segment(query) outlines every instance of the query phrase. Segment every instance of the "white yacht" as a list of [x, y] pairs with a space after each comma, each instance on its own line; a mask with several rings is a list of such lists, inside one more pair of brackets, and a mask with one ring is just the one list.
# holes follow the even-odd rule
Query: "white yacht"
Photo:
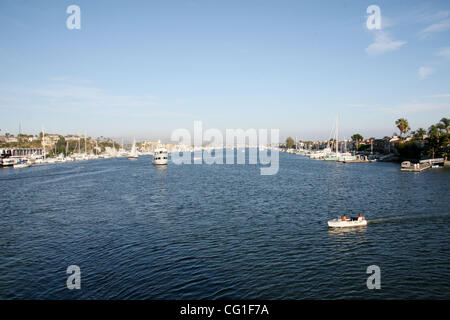
[[152, 161], [154, 165], [167, 165], [168, 163], [168, 150], [158, 145], [158, 147], [154, 150], [153, 155], [153, 159]]
[[14, 158], [5, 158], [1, 159], [1, 165], [4, 167], [11, 167], [18, 163], [18, 160]]
[[326, 157], [328, 157], [331, 152], [331, 148], [327, 147], [328, 148], [324, 148], [326, 149], [311, 152], [309, 156], [312, 159], [322, 159]]
[[357, 160], [357, 156], [352, 154], [348, 152], [345, 152], [340, 154], [337, 161], [342, 162], [348, 161], [352, 161]]

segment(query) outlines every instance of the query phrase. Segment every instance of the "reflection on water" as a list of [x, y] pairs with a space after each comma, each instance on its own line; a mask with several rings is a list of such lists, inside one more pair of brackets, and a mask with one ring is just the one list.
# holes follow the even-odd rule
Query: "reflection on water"
[[[280, 157], [280, 170], [276, 176], [260, 176], [259, 165], [184, 165], [152, 166], [151, 156], [142, 156], [136, 161], [116, 159], [68, 163], [17, 170], [0, 170], [0, 201], [2, 205], [0, 224], [0, 298], [61, 299], [333, 299], [450, 298], [450, 245], [448, 235], [450, 231], [450, 170], [424, 172], [417, 175], [400, 172], [398, 164], [382, 163], [351, 165], [313, 160], [283, 153]], [[328, 229], [327, 221], [343, 215], [356, 216], [361, 211], [369, 223], [366, 227]], [[79, 265], [82, 273], [82, 291], [66, 290], [66, 267], [73, 264]], [[382, 274], [382, 291], [368, 290], [366, 286], [366, 267], [374, 264], [380, 266]]]
[[163, 174], [163, 173], [165, 174], [167, 172], [168, 166], [169, 165], [154, 165], [154, 167], [158, 173]]

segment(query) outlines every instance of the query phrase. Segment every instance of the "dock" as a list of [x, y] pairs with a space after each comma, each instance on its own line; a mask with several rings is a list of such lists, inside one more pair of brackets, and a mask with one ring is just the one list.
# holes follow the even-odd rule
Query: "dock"
[[431, 164], [427, 163], [421, 163], [411, 164], [407, 166], [402, 163], [401, 171], [410, 172], [421, 172], [430, 168], [431, 168]]
[[425, 163], [429, 163], [431, 165], [437, 164], [438, 165], [444, 165], [445, 163], [445, 159], [443, 158], [436, 158], [434, 159], [428, 159], [420, 160], [419, 164], [420, 163], [421, 164]]

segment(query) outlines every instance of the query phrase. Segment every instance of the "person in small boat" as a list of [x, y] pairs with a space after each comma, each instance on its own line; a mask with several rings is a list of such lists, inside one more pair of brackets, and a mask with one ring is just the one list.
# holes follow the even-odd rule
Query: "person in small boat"
[[364, 218], [360, 212], [357, 219], [359, 221], [360, 221], [364, 219]]
[[342, 218], [342, 221], [347, 221], [347, 218], [345, 214]]

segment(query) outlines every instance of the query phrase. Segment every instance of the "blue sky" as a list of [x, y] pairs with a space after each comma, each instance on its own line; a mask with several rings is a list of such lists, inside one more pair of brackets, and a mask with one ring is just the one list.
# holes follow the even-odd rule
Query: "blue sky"
[[[407, 117], [412, 128], [427, 127], [444, 117], [450, 117], [450, 1], [333, 1], [253, 0], [67, 1], [35, 1], [1, 0], [0, 5], [0, 132], [17, 133], [21, 121], [23, 131], [36, 134], [43, 126], [48, 133], [86, 133], [92, 136], [131, 137], [167, 140], [175, 128], [192, 128], [194, 120], [202, 120], [204, 128], [280, 128], [282, 137], [291, 136], [306, 139], [327, 139], [335, 118], [339, 113], [341, 137], [358, 132], [367, 137], [383, 137], [396, 131], [394, 121], [400, 117]], [[66, 26], [66, 8], [73, 3], [81, 8], [81, 30], [69, 30]], [[367, 30], [367, 7], [373, 4], [381, 8], [382, 30]]]

